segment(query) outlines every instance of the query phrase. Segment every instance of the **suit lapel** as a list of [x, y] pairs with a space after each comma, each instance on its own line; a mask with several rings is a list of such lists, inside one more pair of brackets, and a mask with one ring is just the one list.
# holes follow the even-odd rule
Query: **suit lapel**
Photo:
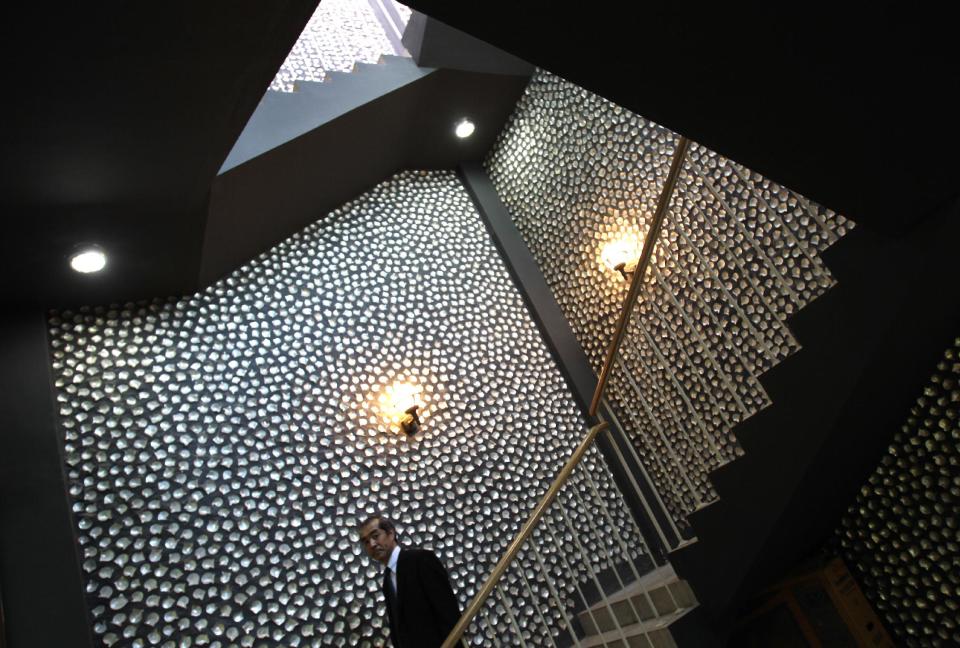
[[400, 615], [404, 614], [405, 601], [410, 594], [409, 582], [413, 567], [410, 561], [410, 553], [401, 548], [397, 563], [397, 591], [398, 603], [397, 610]]

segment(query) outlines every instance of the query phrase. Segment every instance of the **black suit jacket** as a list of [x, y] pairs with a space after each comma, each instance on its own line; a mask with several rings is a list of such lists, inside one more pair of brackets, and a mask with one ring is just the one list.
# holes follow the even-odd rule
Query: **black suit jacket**
[[394, 612], [391, 608], [386, 580], [383, 585], [392, 642], [395, 648], [439, 648], [460, 617], [461, 613], [446, 570], [434, 552], [422, 549], [401, 549], [397, 564], [398, 618], [394, 618]]

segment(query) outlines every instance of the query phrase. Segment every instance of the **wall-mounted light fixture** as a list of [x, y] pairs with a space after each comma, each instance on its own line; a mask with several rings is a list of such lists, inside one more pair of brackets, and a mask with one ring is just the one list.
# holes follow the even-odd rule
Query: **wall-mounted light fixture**
[[85, 274], [96, 273], [103, 269], [106, 265], [107, 260], [106, 255], [103, 250], [95, 246], [87, 246], [72, 254], [69, 261], [70, 266], [74, 271]]
[[642, 242], [638, 236], [628, 235], [608, 242], [601, 251], [601, 260], [608, 269], [619, 272], [624, 279], [628, 279], [635, 270], [642, 250]]
[[422, 387], [412, 382], [397, 381], [385, 388], [378, 397], [379, 408], [384, 418], [409, 436], [416, 434], [421, 427], [420, 411], [423, 407], [422, 398]]

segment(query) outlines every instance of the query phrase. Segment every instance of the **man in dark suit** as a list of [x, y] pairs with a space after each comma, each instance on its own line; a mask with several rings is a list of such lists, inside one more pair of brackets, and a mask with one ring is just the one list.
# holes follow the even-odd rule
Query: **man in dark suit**
[[361, 543], [369, 556], [386, 566], [382, 585], [386, 603], [391, 638], [394, 648], [439, 648], [460, 617], [460, 610], [447, 573], [439, 558], [431, 551], [413, 548], [407, 549], [399, 547], [395, 525], [382, 515], [371, 515], [358, 526]]

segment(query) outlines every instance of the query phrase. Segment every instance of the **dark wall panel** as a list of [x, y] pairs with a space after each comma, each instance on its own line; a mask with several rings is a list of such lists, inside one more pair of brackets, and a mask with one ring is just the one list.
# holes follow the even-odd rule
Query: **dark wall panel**
[[0, 586], [9, 648], [64, 647], [89, 648], [91, 642], [81, 581], [77, 547], [71, 523], [55, 418], [47, 347], [45, 318], [39, 311], [4, 315], [0, 322], [0, 420], [4, 421], [0, 434]]
[[960, 633], [957, 622], [960, 611], [960, 537], [958, 513], [960, 501], [960, 338], [945, 353], [873, 474], [862, 487], [836, 533], [840, 550], [887, 627], [906, 647], [959, 645]]

